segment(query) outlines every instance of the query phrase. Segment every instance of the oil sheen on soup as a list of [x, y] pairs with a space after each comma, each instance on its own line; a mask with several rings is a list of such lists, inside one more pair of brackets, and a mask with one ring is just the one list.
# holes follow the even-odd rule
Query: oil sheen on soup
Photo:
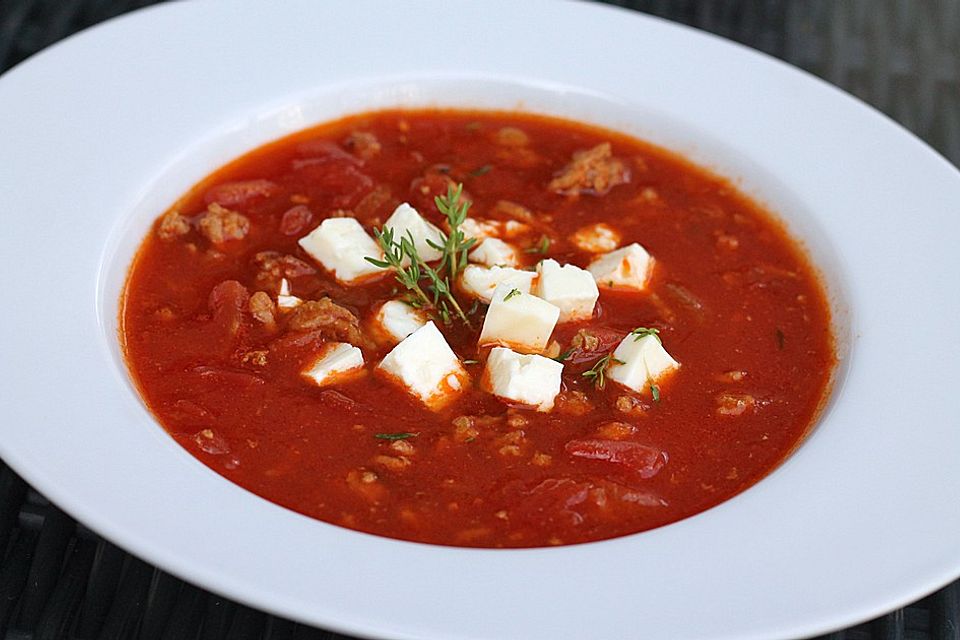
[[816, 271], [774, 218], [727, 182], [661, 149], [614, 132], [549, 117], [499, 112], [396, 110], [357, 115], [303, 131], [253, 151], [210, 175], [158, 219], [131, 266], [122, 306], [122, 338], [128, 366], [149, 409], [175, 440], [210, 468], [259, 496], [325, 522], [394, 538], [457, 546], [526, 547], [580, 543], [648, 530], [706, 510], [756, 483], [796, 447], [812, 425], [828, 390], [835, 359], [828, 304]]

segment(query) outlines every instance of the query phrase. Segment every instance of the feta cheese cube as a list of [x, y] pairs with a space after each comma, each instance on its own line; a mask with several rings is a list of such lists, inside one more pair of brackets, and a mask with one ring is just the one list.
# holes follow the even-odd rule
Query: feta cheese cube
[[592, 273], [598, 285], [605, 288], [623, 288], [641, 291], [645, 289], [653, 268], [654, 261], [650, 254], [639, 244], [634, 243], [602, 255], [593, 260], [587, 268]]
[[487, 359], [483, 382], [484, 388], [494, 395], [507, 401], [535, 407], [539, 411], [548, 411], [553, 408], [555, 397], [560, 393], [563, 364], [539, 355], [523, 355], [502, 347], [492, 349]]
[[[441, 230], [421, 216], [416, 209], [407, 203], [402, 203], [394, 211], [384, 224], [384, 228], [391, 229], [394, 235], [394, 240], [399, 242], [401, 237], [412, 237], [414, 246], [422, 259], [428, 262], [440, 259], [443, 253], [429, 245], [428, 240], [435, 245], [442, 246]], [[409, 259], [405, 257], [405, 264], [409, 264]]]
[[487, 266], [503, 266], [516, 267], [519, 263], [519, 257], [515, 248], [511, 245], [497, 238], [486, 238], [475, 248], [469, 253], [468, 258], [472, 262]]
[[363, 355], [360, 349], [347, 343], [331, 342], [324, 345], [311, 364], [301, 371], [301, 375], [308, 381], [319, 386], [325, 386], [342, 380], [350, 374], [358, 372], [364, 365]]
[[500, 285], [508, 285], [519, 290], [524, 293], [530, 293], [537, 273], [506, 267], [494, 266], [489, 268], [476, 265], [467, 265], [460, 277], [460, 284], [464, 292], [487, 303], [491, 302], [495, 289]]
[[680, 366], [663, 347], [659, 338], [654, 335], [646, 335], [639, 337], [629, 333], [618, 345], [613, 354], [613, 358], [624, 364], [613, 362], [606, 370], [607, 377], [637, 392], [646, 391], [650, 386]]
[[600, 292], [591, 273], [574, 265], [569, 264], [561, 265], [553, 259], [544, 259], [538, 265], [538, 278], [533, 293], [537, 296], [557, 306], [560, 310], [559, 322], [580, 320], [592, 317], [594, 308]]
[[557, 323], [561, 310], [551, 303], [528, 293], [523, 292], [509, 282], [499, 285], [495, 290], [483, 324], [479, 340], [480, 346], [498, 344], [525, 353], [538, 353], [544, 350]]
[[530, 225], [513, 220], [509, 220], [500, 223], [500, 236], [506, 238], [514, 238], [524, 234], [530, 231]]
[[405, 338], [384, 357], [377, 368], [424, 403], [427, 407], [435, 410], [441, 408], [466, 386], [468, 379], [467, 373], [439, 330], [431, 320]]
[[583, 251], [591, 253], [600, 253], [612, 251], [618, 247], [621, 240], [620, 234], [610, 226], [604, 223], [599, 223], [582, 227], [572, 234], [569, 239], [576, 246]]
[[313, 258], [332, 273], [340, 283], [349, 284], [370, 276], [385, 272], [382, 268], [375, 266], [364, 259], [368, 256], [377, 259], [382, 259], [383, 255], [376, 241], [368, 235], [358, 221], [353, 218], [329, 218], [325, 220], [309, 234], [299, 240], [300, 246]]
[[374, 316], [373, 321], [378, 333], [385, 337], [385, 341], [395, 344], [401, 341], [427, 323], [427, 318], [421, 311], [400, 300], [390, 300], [381, 305]]
[[299, 297], [291, 295], [289, 283], [284, 277], [281, 281], [280, 290], [277, 299], [277, 306], [281, 309], [293, 309], [300, 305], [303, 301]]
[[473, 218], [465, 218], [459, 226], [460, 231], [464, 234], [465, 239], [475, 238], [479, 241], [489, 237], [495, 237], [499, 235], [499, 230], [497, 224], [493, 221], [483, 221]]
[[459, 229], [463, 232], [465, 239], [475, 238], [479, 241], [484, 239], [493, 237], [498, 238], [513, 238], [522, 235], [530, 230], [529, 225], [513, 220], [504, 221], [494, 220], [480, 220], [473, 218], [467, 218], [460, 224]]

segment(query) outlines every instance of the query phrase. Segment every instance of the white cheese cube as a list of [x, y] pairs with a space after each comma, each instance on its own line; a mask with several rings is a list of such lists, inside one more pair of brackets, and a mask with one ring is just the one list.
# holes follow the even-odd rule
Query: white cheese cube
[[[394, 241], [399, 242], [402, 237], [412, 237], [414, 246], [422, 259], [428, 262], [437, 260], [442, 256], [442, 252], [429, 245], [428, 241], [438, 246], [443, 246], [440, 229], [426, 220], [410, 204], [402, 203], [394, 211], [384, 224], [384, 227], [393, 231]], [[405, 264], [409, 264], [409, 259], [405, 257]]]
[[489, 237], [498, 237], [500, 229], [495, 221], [483, 221], [473, 218], [465, 218], [459, 226], [460, 231], [464, 234], [465, 239], [475, 238], [479, 241]]
[[427, 323], [427, 319], [421, 311], [400, 300], [391, 300], [381, 304], [374, 317], [374, 323], [378, 331], [385, 337], [386, 341], [394, 344], [401, 341]]
[[474, 249], [469, 253], [468, 257], [471, 262], [487, 266], [503, 266], [516, 267], [519, 263], [519, 257], [515, 248], [511, 245], [497, 238], [486, 238]]
[[551, 303], [528, 293], [523, 292], [509, 283], [499, 285], [494, 293], [483, 324], [479, 340], [480, 346], [498, 344], [525, 353], [538, 353], [544, 350], [557, 323], [561, 310]]
[[479, 241], [486, 238], [513, 238], [524, 234], [531, 230], [529, 225], [513, 220], [504, 221], [494, 220], [481, 220], [473, 218], [467, 218], [460, 224], [459, 229], [463, 232], [465, 239], [475, 238]]
[[311, 364], [301, 371], [301, 375], [308, 381], [319, 386], [325, 386], [341, 380], [350, 374], [355, 373], [364, 366], [363, 356], [360, 349], [347, 343], [332, 342], [324, 344], [322, 349]]
[[600, 256], [591, 262], [588, 269], [593, 275], [598, 285], [605, 288], [623, 288], [637, 290], [644, 290], [652, 270], [654, 261], [650, 254], [639, 244], [633, 243], [627, 246]]
[[533, 293], [537, 296], [557, 306], [560, 310], [560, 322], [581, 320], [592, 317], [595, 304], [599, 296], [599, 291], [591, 273], [574, 265], [566, 264], [562, 266], [554, 259], [544, 259], [538, 265], [538, 278]]
[[522, 355], [506, 348], [496, 347], [490, 353], [487, 360], [483, 381], [484, 388], [494, 395], [509, 402], [535, 407], [539, 411], [548, 411], [553, 408], [555, 398], [560, 391], [563, 364], [539, 355]]
[[490, 302], [497, 287], [501, 285], [507, 285], [524, 293], [530, 293], [537, 273], [506, 267], [494, 266], [489, 268], [476, 265], [467, 265], [460, 277], [460, 284], [465, 293], [486, 303]]
[[277, 306], [281, 309], [293, 309], [300, 305], [303, 301], [299, 297], [291, 295], [289, 283], [284, 277], [281, 281], [280, 290], [277, 297]]
[[391, 379], [402, 386], [431, 409], [440, 409], [467, 385], [468, 377], [467, 373], [435, 324], [431, 320], [403, 340], [387, 354], [377, 367]]
[[620, 234], [610, 226], [604, 223], [597, 224], [580, 227], [569, 239], [576, 246], [583, 251], [591, 253], [600, 253], [612, 251], [619, 246], [621, 239]]
[[500, 237], [509, 238], [514, 238], [530, 231], [530, 225], [513, 220], [507, 220], [507, 221], [500, 223]]
[[648, 390], [650, 386], [681, 365], [663, 348], [659, 338], [654, 335], [645, 335], [639, 338], [629, 333], [618, 345], [613, 354], [613, 358], [624, 364], [614, 362], [607, 368], [606, 375], [611, 379], [637, 392]]
[[299, 240], [300, 246], [313, 258], [329, 271], [342, 283], [349, 284], [372, 275], [382, 273], [383, 269], [372, 264], [365, 260], [367, 256], [377, 259], [382, 259], [383, 255], [376, 241], [368, 235], [356, 219], [346, 217], [326, 219], [309, 234]]

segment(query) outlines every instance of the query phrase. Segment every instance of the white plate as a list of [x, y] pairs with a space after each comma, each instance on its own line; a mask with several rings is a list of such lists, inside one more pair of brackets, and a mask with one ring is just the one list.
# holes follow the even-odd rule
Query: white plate
[[[0, 324], [0, 455], [30, 482], [69, 513], [128, 550], [190, 581], [253, 605], [337, 630], [384, 638], [775, 638], [808, 635], [864, 620], [924, 595], [960, 575], [960, 443], [959, 254], [956, 249], [960, 179], [957, 170], [899, 127], [852, 98], [781, 63], [714, 37], [620, 10], [570, 3], [302, 3], [178, 3], [117, 20], [53, 47], [0, 78], [0, 255], [5, 307]], [[742, 180], [743, 188], [768, 202], [806, 242], [829, 284], [843, 359], [837, 389], [818, 429], [784, 465], [752, 489], [701, 515], [653, 531], [609, 541], [554, 549], [495, 551], [433, 547], [359, 534], [300, 516], [249, 494], [201, 465], [155, 425], [127, 381], [115, 338], [118, 294], [129, 259], [151, 220], [196, 180], [245, 149], [344, 112], [396, 104], [515, 106], [598, 122], [646, 137]]]

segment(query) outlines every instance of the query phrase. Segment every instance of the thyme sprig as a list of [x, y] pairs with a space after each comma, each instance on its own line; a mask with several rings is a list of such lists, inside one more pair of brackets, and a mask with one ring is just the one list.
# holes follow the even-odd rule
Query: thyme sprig
[[443, 324], [449, 324], [454, 313], [468, 327], [473, 328], [469, 320], [453, 294], [450, 283], [467, 264], [467, 252], [476, 243], [475, 239], [466, 239], [459, 227], [466, 218], [470, 203], [462, 199], [462, 184], [455, 188], [451, 186], [446, 195], [435, 199], [437, 207], [447, 218], [450, 230], [449, 234], [440, 231], [439, 244], [427, 239], [428, 245], [441, 252], [441, 258], [436, 268], [432, 267], [420, 256], [411, 233], [397, 238], [391, 228], [373, 229], [374, 236], [383, 253], [383, 259], [364, 257], [368, 262], [381, 268], [390, 268], [394, 270], [396, 280], [410, 292], [408, 303], [415, 307], [430, 310]]
[[460, 227], [466, 219], [471, 203], [462, 198], [463, 184], [455, 186], [449, 185], [446, 196], [435, 196], [435, 203], [439, 211], [446, 216], [448, 224], [450, 230], [448, 234], [441, 231], [439, 245], [427, 240], [428, 244], [442, 253], [438, 270], [442, 273], [445, 269], [450, 279], [455, 281], [458, 274], [467, 266], [468, 258], [468, 252], [477, 242], [476, 238], [467, 239]]
[[373, 436], [377, 439], [391, 441], [403, 440], [419, 436], [419, 432], [401, 432], [397, 433], [378, 433]]
[[411, 292], [413, 298], [409, 301], [412, 306], [419, 308], [432, 306], [431, 298], [426, 294], [420, 286], [421, 275], [421, 265], [419, 260], [410, 260], [408, 265], [404, 265], [405, 258], [410, 256], [411, 251], [415, 254], [416, 250], [413, 245], [412, 236], [402, 237], [397, 241], [394, 236], [393, 229], [385, 227], [381, 229], [374, 228], [373, 232], [376, 240], [382, 251], [384, 256], [383, 260], [370, 257], [364, 257], [369, 263], [381, 268], [392, 268], [395, 273], [395, 277], [398, 282]]
[[610, 353], [598, 360], [591, 369], [585, 371], [580, 375], [592, 381], [597, 389], [604, 389], [606, 381], [606, 371], [611, 364], [624, 364], [624, 362], [616, 358]]
[[659, 403], [661, 398], [660, 389], [658, 385], [654, 384], [650, 384], [649, 387], [654, 403], [655, 402]]
[[648, 336], [652, 336], [656, 338], [656, 340], [662, 344], [662, 341], [659, 335], [660, 331], [656, 328], [638, 327], [633, 330], [629, 333], [634, 337], [634, 341], [638, 341], [644, 337]]

